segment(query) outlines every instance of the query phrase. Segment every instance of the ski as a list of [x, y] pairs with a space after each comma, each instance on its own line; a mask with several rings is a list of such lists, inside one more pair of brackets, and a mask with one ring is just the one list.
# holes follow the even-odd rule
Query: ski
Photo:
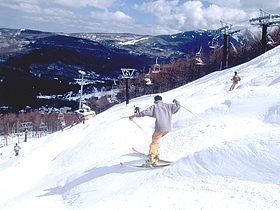
[[155, 168], [169, 166], [171, 163], [167, 164], [165, 164], [155, 165], [146, 166], [138, 165], [134, 165], [135, 167], [146, 168]]
[[[137, 150], [133, 147], [132, 146], [132, 150], [137, 153], [148, 157], [150, 156]], [[173, 162], [174, 161], [162, 160], [164, 159], [159, 159], [159, 161], [167, 163], [169, 163], [169, 164]]]
[[168, 166], [172, 163], [161, 164], [157, 165], [144, 166], [140, 165], [134, 165], [128, 164], [121, 162], [120, 161], [120, 165], [133, 168], [155, 168]]

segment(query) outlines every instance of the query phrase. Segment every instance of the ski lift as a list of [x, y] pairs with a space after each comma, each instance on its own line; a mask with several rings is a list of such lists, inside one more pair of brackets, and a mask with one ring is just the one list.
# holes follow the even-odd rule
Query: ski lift
[[118, 89], [118, 84], [117, 86], [115, 79], [114, 82], [112, 86], [112, 90]]
[[152, 85], [153, 83], [152, 84], [151, 79], [147, 78], [145, 78], [146, 85]]
[[212, 40], [212, 42], [210, 46], [209, 47], [213, 49], [215, 49], [219, 47], [219, 43], [218, 40], [219, 36], [215, 36]]
[[152, 72], [153, 73], [159, 73], [160, 71], [160, 65], [157, 63], [158, 57], [156, 59], [156, 65], [155, 63], [154, 68]]
[[88, 105], [84, 104], [83, 103], [82, 108], [85, 112], [90, 112], [91, 110], [91, 109]]
[[85, 118], [85, 120], [87, 120], [95, 116], [96, 115], [95, 111], [91, 110], [91, 109], [88, 105], [84, 104], [83, 104], [81, 108], [82, 109], [79, 109], [75, 111], [78, 118], [81, 119]]
[[64, 120], [64, 114], [60, 112], [58, 115], [58, 120], [61, 120], [59, 121]]
[[150, 70], [149, 68], [149, 73], [145, 75], [145, 78], [144, 79], [146, 83], [146, 85], [150, 85], [154, 84], [151, 82], [150, 75]]
[[270, 34], [266, 34], [268, 35], [266, 36], [268, 41], [267, 44], [272, 45], [274, 44], [274, 40], [272, 38]]
[[205, 65], [201, 58], [201, 53], [202, 47], [201, 45], [199, 52], [196, 53], [195, 57], [196, 65]]
[[59, 125], [60, 123], [62, 130], [66, 125], [64, 117], [64, 114], [60, 112], [58, 115]]
[[41, 119], [41, 123], [40, 124], [39, 129], [43, 130], [47, 130], [47, 126], [46, 123], [43, 122], [43, 119]]
[[145, 78], [146, 85], [152, 85], [153, 84], [150, 78]]
[[60, 120], [60, 125], [64, 128], [66, 125], [65, 120], [61, 121]]
[[108, 102], [109, 103], [113, 103], [113, 101], [111, 97], [107, 96], [106, 99]]

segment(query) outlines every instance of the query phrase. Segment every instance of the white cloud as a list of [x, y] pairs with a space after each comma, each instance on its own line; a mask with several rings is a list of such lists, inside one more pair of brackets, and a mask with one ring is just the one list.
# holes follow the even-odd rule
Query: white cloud
[[251, 8], [260, 9], [272, 11], [276, 10], [280, 8], [280, 1], [278, 0], [266, 0], [268, 1], [261, 0], [247, 0], [245, 1], [241, 1], [241, 6], [245, 11], [248, 8], [253, 9]]
[[88, 20], [86, 27], [91, 30], [95, 31], [104, 32], [118, 33], [122, 32], [133, 33], [139, 33], [143, 34], [146, 30], [143, 30], [143, 26], [135, 21], [132, 17], [120, 11], [112, 12], [108, 12], [106, 9], [105, 12], [91, 12], [90, 17]]
[[[64, 24], [69, 24], [74, 33], [76, 27], [80, 33], [83, 29], [87, 31], [92, 29], [96, 32], [102, 31], [103, 32], [126, 32], [146, 34], [167, 34], [204, 28], [207, 29], [216, 29], [221, 27], [220, 20], [234, 25], [243, 23], [247, 20], [247, 26], [249, 23], [249, 19], [260, 16], [260, 8], [272, 14], [280, 14], [280, 0], [274, 0], [265, 1], [261, 0], [171, 0], [47, 0], [0, 0], [0, 24], [3, 26], [16, 25], [22, 27], [33, 27], [32, 20], [36, 21], [37, 26], [42, 22], [40, 30], [44, 29], [46, 21], [49, 23], [48, 27], [68, 27]], [[26, 21], [27, 16], [30, 21]], [[6, 20], [10, 20], [9, 24]], [[11, 16], [11, 18], [6, 17]]]
[[39, 13], [41, 12], [41, 8], [40, 8], [37, 0], [0, 0], [0, 7], [3, 7], [18, 10], [31, 13]]
[[51, 0], [52, 3], [67, 7], [74, 8], [80, 8], [90, 6], [103, 9], [109, 8], [116, 0], [78, 0], [80, 1], [74, 0]]
[[[146, 2], [141, 5], [135, 5], [135, 8], [143, 12], [150, 13], [151, 13], [159, 17], [163, 16], [170, 16], [172, 12], [172, 10], [174, 10], [178, 4], [178, 0], [169, 1], [163, 0], [160, 0], [156, 1]], [[165, 17], [161, 17], [163, 18]]]
[[22, 3], [31, 4], [38, 4], [38, 0], [0, 0], [0, 3], [4, 3], [13, 5], [14, 3], [14, 5]]
[[260, 0], [216, 0], [208, 0], [208, 2], [219, 6], [219, 7], [223, 7], [229, 9], [238, 9], [249, 12], [255, 12], [259, 10], [259, 9], [266, 10], [269, 12], [269, 13], [274, 11], [277, 10], [279, 11], [280, 7], [280, 1], [278, 0], [266, 0], [268, 1]]
[[[224, 21], [228, 22], [233, 23], [246, 20], [247, 19], [249, 19], [247, 13], [242, 10], [233, 8], [228, 8], [220, 7], [216, 5], [210, 5], [204, 12], [204, 16], [208, 23], [211, 24], [215, 24], [215, 23], [220, 21]], [[214, 14], [216, 15], [213, 15]]]
[[120, 11], [112, 12], [108, 12], [107, 10], [104, 12], [91, 12], [91, 18], [104, 21], [111, 21], [123, 23], [124, 22], [131, 22], [135, 21], [129, 16]]
[[144, 3], [140, 6], [136, 5], [136, 8], [140, 10], [145, 12], [149, 12], [153, 14], [157, 17], [157, 24], [161, 25], [165, 25], [167, 27], [182, 31], [195, 28], [204, 28], [207, 24], [207, 23], [204, 17], [203, 4], [199, 1], [188, 1], [181, 5], [178, 5], [178, 1], [175, 0], [170, 2], [165, 0], [159, 0], [155, 2]]
[[[237, 0], [209, 0], [210, 5], [206, 8], [201, 1], [186, 1], [181, 4], [176, 0], [171, 1], [165, 0], [158, 0], [156, 1], [143, 3], [142, 5], [136, 5], [135, 8], [142, 12], [151, 13], [157, 17], [156, 24], [165, 27], [176, 30], [183, 31], [205, 28], [208, 29], [216, 29], [222, 26], [221, 25], [220, 21], [227, 22], [231, 24], [239, 24], [239, 22], [244, 22], [246, 19], [249, 23], [249, 19], [259, 14], [259, 9], [255, 8], [254, 10], [248, 8], [249, 11], [246, 12], [247, 1]], [[280, 3], [275, 0], [275, 5], [279, 5]], [[254, 0], [248, 0], [253, 4]], [[261, 0], [255, 1], [261, 3]]]
[[49, 22], [49, 20], [43, 17], [38, 17], [28, 16], [24, 16], [24, 19], [35, 22], [44, 22], [42, 23], [46, 22]]
[[241, 5], [243, 1], [241, 0], [208, 0], [208, 2], [212, 4], [219, 5], [219, 7], [235, 8], [237, 8], [241, 7]]
[[24, 16], [25, 19], [28, 20], [39, 23], [41, 22], [46, 23], [53, 23], [55, 22], [57, 24], [63, 24], [61, 23], [65, 24], [65, 25], [70, 23], [70, 20], [66, 18], [58, 16], [44, 16], [38, 17], [28, 16]]
[[190, 26], [192, 26], [196, 28], [204, 28], [207, 26], [207, 22], [204, 17], [203, 5], [202, 4], [200, 1], [189, 1], [187, 2], [186, 2], [181, 6], [177, 8], [177, 12], [182, 14], [186, 14], [186, 17], [185, 24], [180, 26], [182, 28]]
[[156, 1], [143, 3], [142, 5], [135, 5], [136, 9], [145, 13], [150, 13], [156, 16], [158, 21], [154, 24], [163, 26], [159, 28], [166, 28], [166, 26], [171, 26], [171, 25], [175, 26], [178, 24], [178, 20], [182, 25], [184, 23], [185, 15], [185, 14], [180, 13], [176, 13], [176, 7], [178, 4], [178, 0], [169, 1], [164, 0], [160, 0]]
[[54, 16], [69, 17], [74, 17], [75, 15], [74, 13], [68, 10], [61, 9], [55, 8], [47, 8], [43, 10], [43, 13], [46, 15]]

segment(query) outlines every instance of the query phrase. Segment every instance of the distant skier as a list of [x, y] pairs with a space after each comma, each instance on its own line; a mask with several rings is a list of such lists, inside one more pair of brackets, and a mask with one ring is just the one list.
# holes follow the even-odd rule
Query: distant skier
[[15, 155], [16, 156], [20, 155], [19, 154], [19, 150], [22, 148], [16, 143], [14, 147]]
[[27, 142], [27, 139], [28, 133], [26, 129], [25, 133], [25, 137], [24, 142]]
[[134, 117], [142, 117], [146, 116], [155, 118], [156, 119], [154, 132], [152, 136], [152, 142], [150, 145], [150, 149], [148, 154], [151, 158], [145, 162], [147, 163], [141, 164], [144, 166], [157, 165], [160, 154], [159, 156], [158, 150], [160, 143], [161, 138], [167, 134], [171, 129], [171, 125], [172, 115], [179, 111], [181, 107], [181, 105], [178, 101], [174, 99], [173, 102], [175, 104], [171, 104], [163, 103], [162, 101], [162, 97], [158, 95], [154, 97], [154, 104], [141, 112], [129, 117], [129, 120], [133, 120]]
[[237, 83], [238, 85], [238, 83], [241, 79], [239, 75], [238, 76], [237, 72], [234, 72], [235, 74], [231, 80], [233, 80], [233, 83], [230, 88], [230, 91], [234, 89], [236, 85]]

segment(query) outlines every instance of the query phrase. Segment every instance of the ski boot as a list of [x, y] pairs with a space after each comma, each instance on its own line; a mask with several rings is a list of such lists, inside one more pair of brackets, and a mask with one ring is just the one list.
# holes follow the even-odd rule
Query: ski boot
[[155, 160], [154, 164], [157, 165], [160, 158], [160, 154], [158, 153], [157, 153], [154, 158]]
[[158, 152], [155, 156], [155, 158], [159, 160], [160, 158], [160, 154]]
[[149, 160], [148, 160], [143, 164], [141, 165], [144, 166], [152, 166], [157, 165], [158, 159], [155, 158], [155, 155], [151, 155]]

